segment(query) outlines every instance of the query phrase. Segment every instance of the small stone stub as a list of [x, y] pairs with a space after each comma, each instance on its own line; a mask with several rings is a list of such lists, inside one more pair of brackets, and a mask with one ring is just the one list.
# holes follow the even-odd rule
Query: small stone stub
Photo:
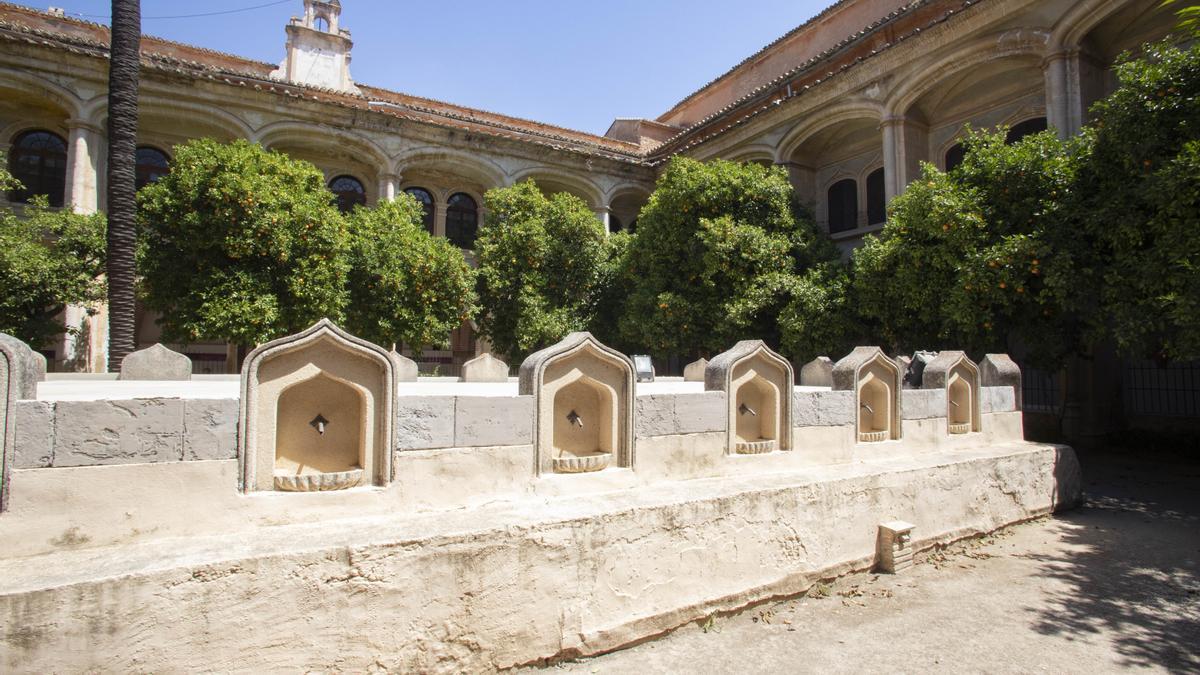
[[461, 378], [463, 382], [507, 382], [509, 374], [509, 365], [491, 354], [483, 354], [463, 364]]
[[37, 398], [37, 383], [45, 380], [46, 370], [46, 359], [40, 353], [36, 352], [25, 343], [15, 337], [4, 333], [0, 333], [0, 343], [10, 350], [12, 374], [14, 381], [14, 398], [20, 400], [31, 400]]
[[187, 356], [169, 349], [161, 344], [157, 343], [151, 347], [128, 354], [122, 362], [118, 380], [169, 381], [191, 380], [192, 376], [192, 362]]
[[802, 386], [825, 387], [833, 388], [833, 363], [830, 357], [823, 356], [819, 356], [803, 366], [800, 373], [800, 383]]
[[915, 526], [913, 524], [897, 520], [880, 524], [877, 542], [878, 570], [883, 573], [898, 574], [912, 567], [913, 563], [913, 553], [912, 532]]
[[704, 382], [704, 372], [708, 365], [708, 359], [701, 358], [689, 364], [684, 369], [684, 380], [688, 382]]

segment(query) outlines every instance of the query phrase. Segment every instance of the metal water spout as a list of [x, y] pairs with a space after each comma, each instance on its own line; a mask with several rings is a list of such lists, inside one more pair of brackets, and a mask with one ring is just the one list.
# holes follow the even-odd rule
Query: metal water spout
[[874, 414], [875, 412], [873, 408], [868, 404], [864, 402], [860, 404], [862, 408], [866, 409], [869, 413]]
[[757, 416], [756, 412], [744, 403], [742, 403], [739, 408], [739, 413], [744, 416], [747, 415]]
[[320, 435], [324, 435], [326, 426], [330, 423], [319, 413], [309, 424], [317, 430]]
[[567, 421], [572, 425], [577, 426], [581, 428], [584, 426], [583, 421], [581, 417], [575, 410], [571, 410], [566, 417]]

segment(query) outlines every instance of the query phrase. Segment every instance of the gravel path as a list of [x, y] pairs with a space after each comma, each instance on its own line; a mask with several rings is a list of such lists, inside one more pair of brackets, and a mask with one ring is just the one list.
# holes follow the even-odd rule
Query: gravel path
[[599, 657], [553, 666], [548, 670], [581, 673], [736, 673], [799, 672], [839, 673], [886, 672], [1093, 673], [1132, 669], [1168, 672], [1200, 672], [1200, 465], [1171, 461], [1141, 462], [1110, 457], [1084, 458], [1088, 497], [1084, 508], [1018, 526], [923, 557], [906, 576], [857, 574], [817, 588], [804, 597], [763, 605], [680, 629], [661, 639]]

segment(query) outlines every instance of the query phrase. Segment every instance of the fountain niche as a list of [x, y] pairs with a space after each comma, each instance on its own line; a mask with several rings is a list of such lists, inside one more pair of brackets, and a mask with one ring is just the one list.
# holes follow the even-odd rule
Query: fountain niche
[[856, 437], [859, 443], [868, 443], [899, 439], [901, 434], [900, 412], [901, 374], [899, 367], [877, 347], [858, 347], [833, 367], [833, 389], [855, 391]]
[[966, 434], [981, 431], [980, 396], [980, 369], [961, 351], [943, 351], [926, 366], [922, 385], [924, 389], [945, 389], [947, 396], [947, 430], [950, 435]]
[[763, 454], [779, 450], [791, 450], [791, 422], [793, 371], [789, 362], [758, 340], [741, 341], [728, 351], [716, 356], [708, 365], [705, 372], [705, 390], [725, 391], [727, 395], [727, 454]]
[[530, 355], [521, 366], [519, 390], [521, 395], [533, 395], [535, 399], [535, 473], [583, 473], [600, 471], [612, 466], [633, 467], [632, 418], [635, 370], [629, 358], [603, 345], [588, 333], [573, 333], [558, 344]]
[[242, 374], [242, 411], [239, 442], [243, 487], [246, 491], [322, 492], [372, 485], [381, 486], [389, 483], [395, 384], [394, 364], [385, 349], [349, 335], [326, 320], [303, 332], [262, 345], [247, 357]]

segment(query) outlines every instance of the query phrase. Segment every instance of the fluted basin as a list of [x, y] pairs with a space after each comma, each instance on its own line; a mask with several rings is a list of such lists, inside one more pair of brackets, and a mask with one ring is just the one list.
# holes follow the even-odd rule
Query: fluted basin
[[291, 474], [277, 471], [274, 476], [274, 485], [276, 490], [291, 492], [317, 492], [343, 490], [359, 486], [362, 482], [363, 476], [363, 469], [355, 469], [347, 471], [326, 473]]
[[591, 455], [577, 456], [563, 456], [553, 458], [553, 468], [556, 473], [582, 473], [600, 471], [608, 467], [612, 456], [611, 453], [596, 453]]
[[859, 437], [860, 442], [868, 443], [869, 442], [881, 442], [889, 439], [889, 432], [885, 430], [880, 431], [864, 432], [860, 432]]
[[745, 455], [764, 454], [776, 451], [777, 444], [776, 441], [772, 439], [767, 440], [751, 441], [739, 441], [735, 443], [735, 453]]
[[971, 428], [971, 424], [968, 422], [966, 423], [953, 423], [948, 425], [948, 432], [951, 434], [966, 434], [970, 432]]

